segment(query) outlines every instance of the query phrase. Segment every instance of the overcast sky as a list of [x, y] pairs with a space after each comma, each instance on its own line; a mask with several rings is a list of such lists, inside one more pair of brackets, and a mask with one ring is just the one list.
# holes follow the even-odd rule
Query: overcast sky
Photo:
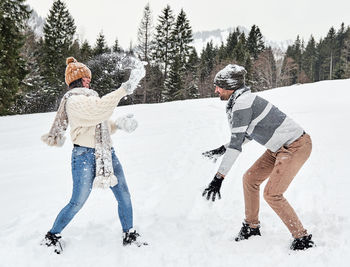
[[[342, 22], [350, 26], [350, 0], [291, 0], [287, 1], [281, 0], [202, 0], [125, 0], [121, 1], [111, 0], [65, 0], [67, 6], [75, 21], [80, 39], [87, 39], [91, 45], [94, 45], [99, 32], [103, 31], [109, 45], [113, 44], [117, 37], [122, 48], [128, 48], [131, 41], [135, 44], [137, 40], [137, 30], [142, 17], [144, 7], [149, 1], [152, 12], [154, 24], [164, 8], [169, 4], [176, 15], [183, 8], [189, 19], [194, 32], [199, 31], [222, 29], [239, 26], [243, 26], [249, 29], [254, 24], [258, 25], [262, 33], [267, 39], [275, 41], [294, 40], [298, 34], [307, 41], [312, 33], [317, 40], [325, 36], [332, 25], [338, 30]], [[26, 0], [28, 4], [42, 17], [46, 17], [54, 0]]]

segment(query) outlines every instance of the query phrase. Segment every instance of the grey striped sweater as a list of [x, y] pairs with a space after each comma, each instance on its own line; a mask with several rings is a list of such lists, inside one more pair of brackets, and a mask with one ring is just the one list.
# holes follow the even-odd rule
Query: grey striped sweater
[[303, 129], [283, 112], [266, 100], [252, 93], [248, 87], [244, 87], [235, 91], [231, 96], [227, 103], [226, 110], [231, 131], [231, 140], [226, 146], [227, 149], [220, 166], [218, 172], [222, 174], [226, 175], [242, 150], [242, 145], [250, 140], [254, 140], [274, 152], [284, 145], [289, 145], [302, 135]]

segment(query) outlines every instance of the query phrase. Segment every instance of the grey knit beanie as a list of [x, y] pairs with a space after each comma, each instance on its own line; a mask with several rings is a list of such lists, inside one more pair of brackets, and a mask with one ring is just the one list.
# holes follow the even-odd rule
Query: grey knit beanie
[[247, 72], [244, 67], [237, 65], [233, 64], [229, 64], [223, 69], [219, 71], [216, 75], [214, 79], [214, 85], [224, 89], [227, 90], [235, 90], [245, 85], [245, 75]]

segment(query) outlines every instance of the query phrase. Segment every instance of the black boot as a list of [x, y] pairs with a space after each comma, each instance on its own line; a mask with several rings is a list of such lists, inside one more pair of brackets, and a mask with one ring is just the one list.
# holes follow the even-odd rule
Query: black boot
[[140, 234], [136, 232], [136, 230], [131, 229], [127, 232], [124, 232], [123, 241], [123, 245], [125, 246], [133, 244], [137, 245], [139, 247], [143, 245], [148, 245], [148, 243], [147, 242], [143, 242], [139, 240], [137, 240], [140, 236]]
[[256, 228], [251, 228], [249, 225], [249, 224], [243, 222], [242, 225], [243, 225], [240, 231], [237, 236], [236, 238], [235, 236], [235, 241], [239, 241], [247, 239], [252, 236], [258, 235], [261, 236], [260, 229], [259, 231], [260, 226], [259, 226]]
[[304, 250], [315, 246], [314, 242], [311, 240], [312, 236], [311, 233], [310, 235], [301, 237], [302, 238], [295, 238], [291, 245], [290, 249], [295, 250]]
[[51, 247], [51, 245], [54, 249], [54, 252], [60, 255], [63, 250], [62, 246], [59, 240], [62, 237], [58, 234], [53, 234], [49, 232], [48, 231], [43, 240], [42, 239], [41, 245], [46, 245], [47, 247]]

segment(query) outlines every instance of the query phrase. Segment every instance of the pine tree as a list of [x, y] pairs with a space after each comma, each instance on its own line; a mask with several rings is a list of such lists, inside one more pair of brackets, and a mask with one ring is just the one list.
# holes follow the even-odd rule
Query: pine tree
[[44, 62], [46, 65], [47, 70], [46, 72], [48, 80], [54, 83], [62, 81], [62, 72], [65, 68], [65, 60], [68, 55], [69, 49], [73, 43], [73, 37], [75, 33], [76, 29], [74, 22], [74, 20], [70, 14], [64, 2], [60, 0], [56, 0], [53, 4], [50, 10], [44, 26], [44, 43], [45, 57]]
[[158, 18], [158, 24], [156, 27], [156, 31], [154, 45], [152, 55], [153, 53], [153, 58], [156, 62], [160, 64], [163, 74], [163, 82], [167, 79], [170, 64], [172, 59], [174, 46], [174, 41], [171, 34], [173, 30], [174, 24], [174, 18], [173, 13], [169, 5], [168, 5], [163, 9], [162, 14]]
[[346, 29], [344, 24], [342, 24], [340, 29], [337, 33], [334, 28], [335, 27], [331, 27], [326, 37], [320, 40], [320, 42], [316, 45], [317, 49], [316, 74], [316, 81], [320, 80], [346, 78], [345, 70], [347, 67], [347, 57], [346, 55], [348, 50], [346, 49], [347, 45], [347, 34], [349, 27]]
[[344, 77], [344, 71], [343, 67], [344, 59], [342, 56], [342, 49], [345, 45], [346, 32], [345, 25], [346, 24], [342, 23], [340, 28], [338, 32], [336, 34], [336, 45], [335, 50], [334, 67], [334, 71], [333, 78], [338, 79], [340, 79]]
[[299, 35], [298, 35], [293, 45], [288, 47], [286, 52], [286, 56], [289, 57], [293, 58], [296, 63], [300, 66], [301, 64], [301, 60], [302, 56], [301, 56], [303, 51], [302, 50], [302, 42], [300, 39]]
[[80, 50], [80, 61], [85, 63], [91, 59], [93, 54], [92, 48], [91, 47], [87, 40], [85, 40], [82, 44]]
[[[327, 59], [329, 66], [329, 74], [328, 79], [333, 79], [334, 65], [334, 61], [336, 45], [336, 32], [333, 26], [331, 28], [328, 33], [326, 38], [325, 39], [326, 45], [327, 43], [328, 53], [328, 61]], [[327, 64], [327, 62], [324, 63]]]
[[215, 78], [216, 73], [229, 64], [235, 63], [232, 59], [227, 57], [226, 51], [226, 47], [222, 44], [220, 48], [214, 47], [213, 42], [209, 41], [203, 49], [200, 55], [198, 70], [198, 89], [200, 97], [210, 97], [215, 96], [213, 84], [214, 76]]
[[98, 56], [103, 54], [105, 53], [109, 53], [110, 51], [110, 50], [107, 45], [105, 39], [105, 37], [102, 31], [101, 31], [98, 36], [96, 40], [96, 43], [93, 49], [93, 54], [94, 56]]
[[17, 114], [22, 114], [40, 112], [45, 111], [45, 103], [42, 101], [45, 94], [45, 86], [43, 76], [41, 75], [39, 58], [42, 58], [42, 41], [38, 39], [34, 32], [31, 28], [27, 26], [24, 32], [25, 40], [24, 45], [21, 50], [21, 54], [26, 63], [26, 68], [28, 72], [24, 79], [22, 80], [22, 84], [20, 90], [16, 96], [15, 103], [11, 108], [12, 111]]
[[148, 68], [149, 76], [148, 85], [150, 89], [148, 93], [147, 102], [148, 103], [157, 103], [162, 102], [162, 98], [163, 78], [163, 74], [158, 64], [152, 64], [154, 65], [150, 65], [149, 70]]
[[138, 29], [138, 43], [136, 48], [138, 54], [141, 59], [141, 60], [145, 61], [149, 64], [151, 57], [151, 49], [153, 29], [153, 22], [151, 9], [149, 4], [147, 4], [144, 9], [143, 16], [140, 25]]
[[118, 39], [116, 38], [115, 42], [113, 46], [112, 51], [118, 53], [123, 52], [123, 49], [120, 47]]
[[350, 78], [350, 28], [349, 26], [345, 32], [345, 34], [343, 46], [341, 49], [341, 68], [343, 72], [342, 76], [339, 78]]
[[[186, 15], [182, 8], [180, 12], [177, 17], [174, 29], [172, 33], [172, 38], [174, 41], [174, 49], [175, 57], [171, 65], [170, 69], [170, 73], [165, 83], [165, 99], [170, 100], [174, 100], [185, 99], [187, 94], [186, 90], [186, 86], [183, 80], [185, 79], [186, 71], [186, 67], [192, 47], [191, 42], [193, 41], [192, 34], [192, 30]], [[174, 89], [177, 92], [173, 92]]]
[[74, 20], [70, 14], [64, 2], [60, 0], [56, 0], [53, 4], [50, 10], [44, 26], [44, 56], [42, 64], [42, 70], [45, 77], [48, 88], [47, 102], [48, 104], [48, 111], [55, 110], [58, 105], [58, 101], [65, 91], [66, 86], [64, 80], [64, 73], [66, 65], [65, 59], [70, 55], [69, 50], [73, 43], [73, 39], [76, 29], [74, 22]]
[[190, 52], [192, 48], [191, 43], [193, 41], [192, 34], [192, 29], [190, 25], [186, 15], [183, 9], [182, 9], [177, 17], [174, 29], [172, 33], [172, 37], [174, 41], [175, 54], [180, 57], [179, 58], [180, 62], [182, 66], [180, 67], [185, 67], [186, 63], [188, 60]]
[[226, 59], [227, 57], [226, 52], [226, 48], [223, 42], [222, 41], [221, 45], [218, 50], [217, 55], [217, 60], [220, 62]]
[[186, 98], [198, 98], [199, 96], [198, 85], [199, 81], [198, 72], [197, 70], [199, 66], [200, 61], [197, 53], [195, 49], [196, 48], [192, 48], [190, 53], [186, 68], [186, 75], [185, 79], [186, 91], [187, 93]]
[[317, 54], [315, 38], [312, 35], [310, 38], [303, 54], [302, 68], [305, 72], [308, 77], [312, 82], [315, 81], [316, 75], [316, 70]]
[[253, 25], [249, 33], [249, 35], [247, 41], [247, 48], [251, 56], [255, 59], [257, 59], [259, 54], [260, 53], [264, 50], [265, 46], [264, 44], [263, 37], [258, 26], [254, 25]]
[[144, 9], [143, 15], [138, 31], [138, 43], [136, 49], [138, 55], [141, 60], [148, 63], [145, 68], [146, 69], [146, 73], [145, 77], [142, 82], [142, 90], [143, 94], [142, 99], [142, 103], [146, 103], [147, 99], [148, 91], [150, 91], [149, 85], [150, 77], [150, 70], [151, 66], [150, 66], [152, 46], [153, 30], [153, 22], [151, 9], [149, 4], [147, 4]]
[[208, 77], [212, 71], [214, 67], [215, 61], [215, 57], [216, 55], [212, 39], [211, 41], [207, 43], [205, 48], [203, 49], [201, 54], [200, 73], [200, 78], [202, 82], [206, 77]]
[[226, 42], [226, 57], [229, 58], [233, 58], [233, 52], [238, 43], [238, 39], [241, 34], [240, 30], [237, 27], [231, 34], [230, 32]]
[[134, 49], [135, 51], [133, 44], [132, 40], [131, 42], [130, 40], [128, 51], [127, 49], [126, 54], [131, 56], [135, 56], [135, 52]]
[[81, 60], [81, 51], [80, 44], [78, 40], [79, 39], [75, 39], [69, 49], [69, 55], [71, 55], [80, 60]]
[[334, 67], [335, 58], [336, 52], [336, 32], [334, 28], [335, 27], [331, 27], [327, 34], [326, 38], [320, 40], [320, 41], [317, 47], [318, 49], [318, 60], [317, 64], [319, 72], [318, 74], [319, 80], [332, 79], [333, 79]]
[[184, 75], [183, 76], [182, 61], [180, 55], [176, 55], [171, 65], [169, 75], [165, 83], [165, 89], [163, 93], [163, 101], [181, 100], [184, 99], [185, 91], [185, 89], [183, 81]]
[[[327, 51], [327, 47], [325, 42], [324, 39], [321, 38], [319, 42], [319, 43], [316, 44], [317, 57], [316, 64], [316, 74], [315, 81], [325, 80], [327, 75], [327, 71], [328, 70], [324, 71], [324, 63], [328, 54]], [[327, 65], [326, 68], [327, 70]]]
[[25, 27], [25, 23], [30, 14], [28, 6], [24, 5], [24, 0], [2, 0], [0, 3], [0, 49], [1, 53], [0, 60], [0, 115], [10, 114], [10, 108], [14, 101], [16, 93], [19, 91], [21, 83], [27, 73], [25, 69], [25, 63], [20, 54], [20, 51], [24, 43], [23, 31]]
[[[301, 72], [303, 47], [302, 42], [300, 39], [299, 35], [298, 35], [293, 45], [288, 47], [286, 52], [285, 59], [285, 64], [283, 65], [287, 66], [288, 71], [288, 75], [289, 83], [290, 81], [292, 85], [298, 82], [298, 78]], [[292, 62], [289, 58], [293, 59]]]
[[239, 40], [234, 50], [233, 51], [233, 57], [237, 62], [238, 64], [243, 65], [245, 64], [246, 60], [249, 55], [246, 46], [246, 41], [245, 34], [243, 33], [241, 33], [240, 37], [239, 35]]

